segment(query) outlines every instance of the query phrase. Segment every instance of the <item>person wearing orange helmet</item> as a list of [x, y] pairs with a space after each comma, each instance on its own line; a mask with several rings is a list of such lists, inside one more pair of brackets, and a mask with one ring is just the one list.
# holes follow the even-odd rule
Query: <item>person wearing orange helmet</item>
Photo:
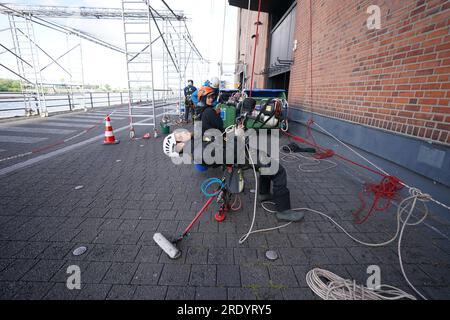
[[197, 104], [198, 108], [198, 117], [202, 124], [202, 136], [206, 130], [211, 129], [217, 129], [222, 132], [224, 131], [222, 119], [216, 110], [214, 110], [214, 102], [217, 97], [217, 93], [215, 89], [211, 87], [207, 86], [202, 86], [198, 91], [198, 95], [199, 103]]
[[[217, 97], [219, 93], [220, 81], [217, 77], [214, 77], [210, 80], [206, 80], [203, 85], [205, 87], [209, 87], [213, 88], [216, 93], [216, 95]], [[197, 89], [191, 96], [192, 101], [196, 107], [199, 102], [200, 102], [198, 95], [200, 89]], [[213, 107], [215, 107], [218, 103], [218, 101], [216, 99], [213, 103]]]

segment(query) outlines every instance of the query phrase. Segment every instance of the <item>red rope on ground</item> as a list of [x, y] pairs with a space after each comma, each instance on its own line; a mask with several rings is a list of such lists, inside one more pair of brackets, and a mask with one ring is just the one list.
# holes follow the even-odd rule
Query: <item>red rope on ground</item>
[[[381, 176], [382, 180], [379, 184], [367, 183], [364, 189], [358, 196], [361, 202], [361, 207], [354, 212], [355, 224], [361, 224], [367, 220], [372, 215], [374, 211], [385, 211], [390, 207], [392, 200], [398, 199], [398, 191], [403, 188], [403, 184], [399, 178], [393, 176], [389, 176], [356, 162], [336, 153], [332, 150], [323, 148], [316, 144], [315, 141], [313, 143], [285, 131], [284, 134], [296, 141], [315, 147], [319, 151], [317, 159], [324, 159], [320, 156], [328, 157], [335, 156], [354, 165]], [[363, 197], [363, 194], [368, 192], [372, 192], [374, 197], [372, 203], [367, 215], [360, 219], [360, 214], [366, 207], [366, 203]], [[388, 200], [383, 206], [379, 207], [379, 201], [382, 199]], [[311, 120], [307, 122], [309, 126], [314, 122]]]
[[[397, 177], [391, 176], [385, 176], [379, 184], [371, 183], [367, 183], [363, 191], [359, 193], [359, 198], [361, 201], [361, 205], [359, 209], [353, 213], [354, 219], [355, 224], [362, 224], [372, 215], [374, 211], [383, 211], [387, 210], [390, 206], [393, 200], [398, 198], [398, 191], [403, 188], [401, 181]], [[360, 218], [361, 212], [366, 208], [366, 203], [363, 197], [363, 193], [369, 193], [373, 193], [373, 201], [371, 206], [368, 212], [364, 217]], [[384, 198], [386, 201], [383, 206], [379, 206], [379, 201]]]

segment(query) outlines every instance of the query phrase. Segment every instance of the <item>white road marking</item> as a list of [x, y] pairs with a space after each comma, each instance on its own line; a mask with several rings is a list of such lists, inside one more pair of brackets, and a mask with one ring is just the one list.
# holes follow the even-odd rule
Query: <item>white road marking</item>
[[70, 118], [58, 118], [66, 122], [73, 122], [88, 123], [92, 123], [99, 122], [100, 118], [99, 120], [91, 119], [86, 119]]
[[56, 127], [72, 127], [83, 128], [87, 128], [92, 126], [91, 124], [75, 123], [54, 122], [47, 121], [49, 122], [45, 122], [45, 126]]
[[15, 132], [36, 133], [57, 134], [67, 134], [72, 133], [75, 131], [74, 130], [54, 129], [49, 128], [31, 127], [0, 127], [0, 132], [5, 131]]
[[38, 142], [43, 141], [49, 139], [47, 138], [39, 138], [33, 137], [13, 136], [6, 136], [0, 135], [0, 142], [9, 143], [25, 143], [29, 144]]
[[[15, 171], [32, 165], [53, 157], [67, 152], [88, 144], [92, 142], [97, 141], [104, 138], [103, 134], [91, 138], [81, 142], [47, 153], [28, 160], [0, 169], [0, 176], [10, 173]], [[123, 131], [129, 129], [129, 125], [127, 125], [115, 130], [117, 132]], [[164, 115], [161, 113], [155, 117], [160, 117]], [[150, 119], [145, 119], [141, 121], [149, 120]], [[162, 139], [161, 142], [162, 144]]]

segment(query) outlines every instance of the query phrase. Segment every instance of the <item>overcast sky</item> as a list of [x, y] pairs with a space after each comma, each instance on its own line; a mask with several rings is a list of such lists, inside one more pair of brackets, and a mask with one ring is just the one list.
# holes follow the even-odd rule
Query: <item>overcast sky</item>
[[[228, 6], [228, 0], [166, 0], [167, 4], [174, 10], [182, 10], [190, 19], [187, 24], [194, 41], [202, 55], [211, 62], [209, 66], [209, 77], [219, 76], [217, 64], [222, 54], [222, 36], [225, 8], [225, 31], [223, 57], [223, 63], [235, 63], [235, 53], [237, 18], [237, 8]], [[109, 84], [114, 87], [126, 87], [126, 67], [124, 55], [83, 40], [82, 43], [84, 74], [85, 83], [96, 84]], [[58, 18], [53, 21], [79, 29], [118, 46], [124, 47], [122, 20], [62, 19]], [[59, 56], [79, 42], [74, 36], [68, 39], [65, 35], [41, 26], [35, 26], [35, 35], [38, 44], [54, 58]], [[121, 0], [81, 0], [77, 1], [59, 0], [29, 0], [25, 1], [9, 0], [8, 3], [81, 7], [106, 7], [121, 8]], [[80, 53], [77, 48], [60, 61], [63, 67], [70, 70], [74, 78], [81, 78]], [[54, 64], [43, 72], [46, 82], [66, 80], [68, 75]], [[17, 65], [14, 57], [8, 53], [2, 53], [0, 57], [1, 63], [16, 71]], [[0, 31], [0, 43], [12, 49], [12, 43], [10, 31]], [[205, 65], [202, 70], [197, 65], [194, 69], [187, 72], [188, 78], [192, 75], [197, 82], [205, 79], [199, 79], [199, 75], [202, 71], [206, 74], [208, 69]], [[0, 14], [0, 30], [9, 27], [7, 16]], [[0, 78], [16, 78], [13, 74], [0, 67]], [[151, 5], [156, 9], [165, 9], [161, 0], [150, 0]], [[42, 69], [52, 60], [40, 53], [40, 64]], [[227, 65], [229, 72], [233, 70], [233, 65]], [[158, 46], [162, 46], [162, 42], [158, 41]], [[152, 37], [155, 38], [156, 29]]]

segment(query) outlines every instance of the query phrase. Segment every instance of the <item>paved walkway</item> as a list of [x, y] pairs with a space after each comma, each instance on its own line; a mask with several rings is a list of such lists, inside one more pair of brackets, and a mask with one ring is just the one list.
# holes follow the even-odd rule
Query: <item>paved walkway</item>
[[[209, 176], [221, 176], [218, 169], [201, 173], [188, 166], [175, 166], [162, 153], [162, 138], [129, 141], [127, 129], [116, 134], [121, 143], [113, 146], [102, 146], [102, 139], [0, 177], [0, 298], [7, 299], [317, 299], [305, 282], [305, 274], [314, 267], [327, 269], [345, 278], [354, 279], [360, 284], [366, 284], [368, 265], [380, 265], [382, 283], [397, 286], [412, 294], [401, 274], [395, 243], [386, 247], [374, 248], [365, 247], [353, 241], [322, 217], [308, 213], [304, 220], [279, 230], [251, 235], [241, 246], [238, 241], [248, 230], [252, 219], [253, 173], [247, 171], [243, 210], [229, 214], [222, 224], [215, 221], [211, 209], [195, 225], [189, 237], [179, 244], [183, 254], [179, 260], [170, 260], [151, 239], [156, 231], [169, 235], [180, 232], [206, 200], [200, 191], [200, 183]], [[308, 207], [328, 213], [357, 238], [371, 242], [380, 242], [390, 238], [395, 232], [395, 206], [387, 212], [377, 213], [362, 225], [353, 225], [351, 211], [359, 206], [358, 193], [361, 189], [361, 183], [348, 173], [350, 169], [341, 163], [335, 168], [318, 173], [301, 173], [294, 162], [286, 165], [293, 207]], [[450, 281], [448, 277], [450, 264], [450, 225], [431, 216], [426, 221], [441, 233], [435, 231], [424, 224], [407, 228], [402, 251], [406, 272], [413, 284], [431, 299], [450, 298]], [[81, 268], [82, 290], [67, 290], [67, 267], [76, 264]], [[280, 225], [274, 216], [265, 212], [258, 205], [256, 229]], [[268, 249], [277, 251], [279, 259], [270, 262], [264, 255]], [[82, 245], [87, 246], [87, 253], [77, 257], [71, 251]]]

